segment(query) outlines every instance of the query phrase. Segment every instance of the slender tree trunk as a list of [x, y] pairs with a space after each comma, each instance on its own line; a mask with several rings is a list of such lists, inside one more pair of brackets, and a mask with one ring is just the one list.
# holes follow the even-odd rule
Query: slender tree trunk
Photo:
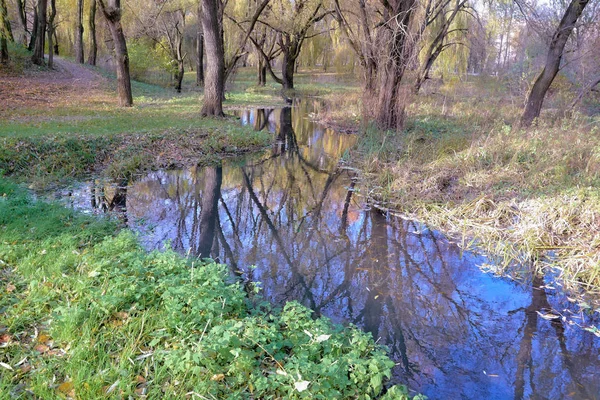
[[9, 59], [8, 47], [6, 38], [2, 37], [0, 37], [0, 64], [4, 64], [8, 63]]
[[89, 17], [88, 22], [89, 29], [90, 43], [87, 63], [94, 66], [96, 65], [97, 53], [97, 48], [96, 25], [96, 0], [91, 0], [90, 7]]
[[37, 38], [37, 34], [39, 21], [38, 14], [38, 10], [37, 6], [34, 5], [33, 10], [33, 24], [31, 32], [31, 35], [29, 43], [28, 48], [29, 51], [33, 51]]
[[184, 76], [185, 70], [184, 65], [184, 61], [182, 60], [177, 60], [178, 68], [178, 70], [176, 76], [176, 84], [175, 88], [177, 92], [177, 93], [181, 93], [182, 89], [182, 84]]
[[527, 102], [520, 121], [522, 126], [527, 127], [539, 116], [546, 93], [553, 81], [559, 70], [564, 48], [569, 36], [582, 13], [589, 0], [572, 0], [564, 14], [552, 39], [548, 52], [545, 67], [537, 78], [528, 96]]
[[578, 94], [574, 99], [570, 105], [568, 109], [572, 111], [588, 92], [592, 91], [595, 86], [600, 85], [600, 75], [599, 75], [590, 83], [583, 88], [582, 88]]
[[267, 69], [265, 64], [265, 60], [261, 57], [259, 55], [258, 68], [258, 86], [265, 86], [266, 84], [266, 75]]
[[77, 16], [75, 34], [75, 52], [76, 62], [82, 64], [84, 63], [83, 34], [84, 32], [83, 21], [83, 14], [84, 0], [77, 0]]
[[127, 49], [126, 42], [121, 23], [122, 10], [120, 4], [120, 0], [112, 0], [112, 4], [108, 7], [104, 4], [104, 0], [98, 0], [98, 4], [110, 30], [113, 41], [115, 59], [117, 75], [117, 83], [119, 102], [120, 106], [132, 106], [133, 104], [129, 66], [129, 59]]
[[176, 46], [176, 57], [178, 69], [176, 76], [176, 85], [175, 90], [176, 88], [177, 93], [181, 93], [182, 88], [182, 84], [185, 72], [184, 63], [184, 57], [182, 53], [182, 47], [183, 37], [178, 36]]
[[204, 35], [202, 25], [202, 5], [201, 0], [198, 5], [198, 17], [197, 36], [197, 40], [196, 44], [197, 48], [196, 71], [196, 82], [197, 86], [204, 86]]
[[47, 29], [49, 55], [48, 60], [48, 67], [53, 69], [53, 62], [54, 54], [53, 49], [54, 45], [53, 42], [55, 31], [54, 21], [56, 16], [56, 0], [50, 0], [50, 12], [48, 20], [48, 31]]
[[26, 5], [25, 0], [17, 0], [17, 4], [19, 20], [21, 24], [23, 31], [21, 39], [23, 45], [26, 46], [28, 45], [27, 36], [29, 32], [27, 24], [27, 20], [26, 16], [25, 7]]
[[56, 28], [54, 31], [54, 50], [53, 48], [54, 55], [59, 55], [59, 49], [58, 38], [56, 32]]
[[37, 12], [38, 16], [38, 21], [36, 39], [32, 58], [32, 62], [37, 65], [44, 65], [44, 52], [45, 42], [46, 24], [47, 4], [47, 0], [38, 0], [38, 8]]
[[219, 22], [218, 7], [218, 0], [202, 0], [203, 9], [202, 18], [202, 22], [206, 48], [207, 64], [204, 93], [204, 101], [201, 113], [204, 116], [224, 116], [222, 104], [224, 93], [224, 54], [223, 39]]

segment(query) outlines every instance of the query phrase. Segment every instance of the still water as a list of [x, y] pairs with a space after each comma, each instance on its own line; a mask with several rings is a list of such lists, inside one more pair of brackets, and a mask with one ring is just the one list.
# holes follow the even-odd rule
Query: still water
[[600, 399], [600, 338], [581, 328], [598, 322], [575, 311], [564, 297], [537, 276], [522, 284], [481, 272], [479, 266], [488, 261], [483, 256], [462, 252], [456, 245], [420, 224], [382, 213], [365, 202], [352, 172], [339, 168], [339, 161], [357, 138], [315, 125], [307, 116], [320, 104], [304, 101], [285, 109], [240, 111], [241, 122], [273, 132], [275, 144], [265, 154], [213, 167], [154, 172], [122, 188], [92, 181], [73, 192], [70, 200], [75, 207], [96, 212], [113, 211], [137, 233], [148, 250], [172, 247], [182, 253], [214, 258], [228, 265], [245, 279], [261, 282], [264, 296], [276, 304], [295, 299], [339, 323], [355, 323], [388, 347], [395, 362], [394, 379], [434, 399]]

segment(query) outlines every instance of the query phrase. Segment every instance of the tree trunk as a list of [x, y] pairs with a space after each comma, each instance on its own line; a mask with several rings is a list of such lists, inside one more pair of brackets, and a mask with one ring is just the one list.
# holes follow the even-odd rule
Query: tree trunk
[[283, 56], [282, 67], [282, 71], [283, 89], [294, 89], [294, 76], [296, 60], [289, 53], [289, 51], [284, 51]]
[[4, 37], [0, 37], [0, 64], [6, 64], [9, 60], [9, 55], [8, 50], [7, 41]]
[[22, 38], [21, 38], [23, 46], [27, 46], [28, 44], [27, 40], [27, 36], [29, 33], [27, 25], [27, 21], [25, 9], [25, 1], [23, 0], [17, 0], [17, 4], [19, 20], [23, 29]]
[[572, 111], [588, 92], [592, 91], [596, 86], [600, 85], [600, 75], [599, 75], [587, 85], [583, 88], [580, 91], [569, 106], [569, 110]]
[[37, 8], [34, 4], [33, 11], [33, 24], [31, 32], [31, 35], [29, 43], [28, 48], [29, 51], [33, 51], [37, 39], [38, 23], [39, 25], [38, 10]]
[[203, 9], [202, 18], [202, 23], [206, 48], [207, 64], [205, 80], [204, 97], [204, 102], [201, 112], [202, 116], [224, 116], [222, 104], [224, 93], [224, 54], [223, 39], [219, 22], [218, 9], [218, 0], [202, 0]]
[[522, 127], [528, 127], [539, 116], [546, 93], [553, 81], [559, 70], [564, 48], [569, 36], [582, 13], [589, 0], [572, 0], [564, 14], [552, 39], [548, 52], [545, 66], [535, 82], [528, 96], [527, 102], [520, 122]]
[[47, 4], [47, 0], [38, 0], [38, 8], [37, 12], [38, 18], [37, 30], [35, 44], [32, 58], [32, 62], [37, 65], [44, 65], [44, 52], [45, 42], [46, 24]]
[[50, 8], [51, 8], [48, 20], [48, 28], [47, 32], [48, 38], [48, 47], [49, 51], [48, 66], [49, 68], [53, 68], [53, 62], [54, 54], [53, 49], [54, 45], [53, 42], [55, 31], [54, 21], [56, 16], [56, 0], [50, 0]]
[[176, 76], [176, 84], [175, 88], [177, 92], [177, 93], [181, 93], [183, 80], [185, 71], [184, 66], [184, 60], [180, 58], [177, 62], [178, 66], [178, 70]]
[[197, 86], [204, 86], [204, 32], [203, 34], [201, 15], [202, 17], [201, 6], [200, 2], [198, 9], [198, 16], [197, 39], [196, 43], [197, 47], [196, 74], [196, 82]]
[[83, 23], [83, 14], [84, 0], [77, 0], [77, 16], [75, 32], [75, 54], [76, 62], [82, 64], [84, 63], [83, 34], [84, 30]]
[[266, 84], [266, 75], [267, 69], [265, 64], [265, 60], [261, 57], [259, 55], [258, 70], [258, 86], [265, 86]]
[[8, 16], [8, 12], [5, 0], [0, 0], [0, 63], [7, 63], [9, 59], [8, 48], [8, 41], [14, 41], [14, 40], [10, 23]]
[[117, 83], [119, 102], [120, 106], [132, 106], [133, 104], [129, 66], [129, 61], [125, 37], [123, 31], [121, 21], [122, 11], [120, 5], [120, 0], [113, 0], [109, 8], [104, 4], [104, 0], [98, 0], [98, 5], [105, 18], [113, 39], [114, 53], [117, 75]]
[[89, 51], [87, 63], [94, 66], [96, 65], [97, 53], [97, 48], [96, 25], [96, 0], [91, 0], [89, 17], [88, 21], [90, 41]]
[[409, 64], [414, 48], [411, 37], [410, 29], [412, 28], [414, 11], [416, 4], [416, 0], [396, 0], [388, 3], [389, 7], [385, 12], [396, 17], [384, 19], [389, 22], [382, 28], [387, 30], [382, 34], [379, 42], [386, 46], [385, 57], [385, 62], [381, 63], [380, 68], [379, 89], [376, 112], [376, 120], [380, 129], [401, 131], [404, 125], [405, 109], [408, 97], [407, 89], [401, 86], [404, 74]]
[[59, 55], [59, 48], [58, 39], [57, 37], [56, 30], [54, 30], [54, 50], [53, 48], [54, 55]]

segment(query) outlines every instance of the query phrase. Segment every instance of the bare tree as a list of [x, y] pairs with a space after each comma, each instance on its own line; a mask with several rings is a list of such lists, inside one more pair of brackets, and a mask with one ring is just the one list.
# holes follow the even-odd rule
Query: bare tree
[[568, 39], [589, 0], [572, 0], [566, 10], [552, 38], [548, 52], [545, 65], [542, 71], [538, 76], [528, 96], [526, 104], [520, 122], [522, 126], [527, 127], [539, 116], [546, 93], [558, 72], [559, 71], [564, 49]]
[[468, 0], [440, 0], [442, 1], [429, 0], [426, 6], [425, 17], [423, 23], [423, 30], [436, 25], [431, 40], [427, 45], [424, 58], [420, 65], [417, 73], [417, 77], [413, 86], [413, 93], [418, 93], [422, 85], [429, 77], [430, 70], [442, 52], [451, 46], [461, 45], [461, 42], [448, 40], [450, 34], [461, 31], [466, 32], [466, 28], [455, 27], [451, 29], [453, 23], [460, 12], [464, 12], [468, 5]]
[[185, 71], [184, 64], [185, 55], [182, 50], [185, 25], [185, 11], [182, 9], [177, 9], [163, 14], [161, 20], [163, 27], [162, 33], [166, 36], [171, 56], [177, 65], [177, 71], [175, 74], [175, 89], [180, 94]]
[[122, 11], [120, 0], [109, 0], [109, 3], [105, 4], [105, 0], [97, 0], [101, 11], [106, 21], [112, 36], [114, 48], [114, 57], [116, 65], [117, 77], [117, 83], [119, 102], [120, 106], [132, 106], [133, 102], [129, 66], [129, 59], [126, 42], [121, 23]]
[[356, 17], [358, 27], [354, 30], [347, 16], [352, 16], [355, 14], [349, 10], [343, 10], [338, 0], [335, 0], [335, 17], [343, 33], [351, 47], [357, 56], [360, 64], [364, 71], [364, 84], [367, 96], [372, 96], [375, 91], [375, 80], [377, 72], [377, 63], [375, 37], [373, 35], [369, 12], [367, 10], [367, 5], [366, 0], [358, 0], [359, 12]]
[[405, 72], [413, 55], [415, 36], [414, 18], [417, 0], [381, 0], [384, 7], [383, 17], [384, 21], [380, 29], [378, 40], [381, 46], [379, 68], [378, 96], [375, 117], [378, 125], [381, 129], [400, 130], [404, 127], [405, 110], [408, 94], [406, 88], [402, 85]]

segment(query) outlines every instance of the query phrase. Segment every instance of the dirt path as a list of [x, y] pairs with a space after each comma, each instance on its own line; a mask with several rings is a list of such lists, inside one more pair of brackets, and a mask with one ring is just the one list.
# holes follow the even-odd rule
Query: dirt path
[[79, 106], [84, 107], [100, 103], [116, 103], [116, 97], [110, 90], [110, 81], [89, 67], [71, 62], [59, 57], [54, 58], [55, 65], [54, 69], [30, 70], [20, 76], [0, 76], [0, 120], [19, 118], [30, 109], [43, 110], [52, 109], [58, 107]]
[[60, 57], [54, 57], [55, 68], [54, 66], [55, 71], [50, 71], [51, 76], [50, 78], [54, 81], [60, 80], [71, 84], [76, 87], [87, 88], [96, 88], [107, 84], [107, 80], [98, 73], [86, 66], [68, 61]]

